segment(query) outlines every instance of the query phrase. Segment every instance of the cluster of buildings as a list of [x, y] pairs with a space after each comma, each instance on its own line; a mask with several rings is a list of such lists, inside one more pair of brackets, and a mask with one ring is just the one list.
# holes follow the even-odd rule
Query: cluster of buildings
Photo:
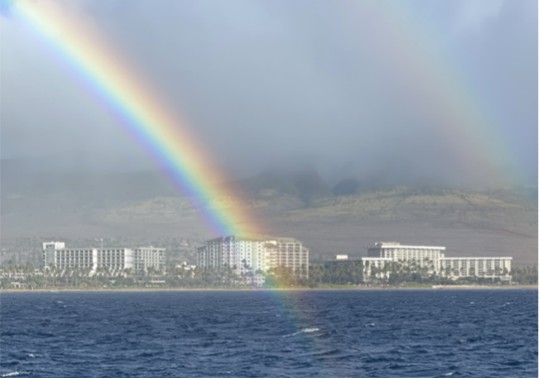
[[427, 276], [435, 275], [452, 279], [457, 279], [469, 277], [498, 279], [511, 281], [511, 267], [512, 257], [446, 257], [444, 253], [446, 248], [442, 246], [424, 246], [402, 245], [396, 242], [379, 242], [368, 248], [368, 257], [361, 257], [362, 262], [364, 282], [368, 282], [374, 279], [388, 279], [392, 271], [406, 271], [410, 273], [420, 273]]
[[[500, 279], [510, 281], [512, 257], [445, 257], [446, 248], [442, 246], [425, 246], [405, 245], [395, 242], [379, 242], [368, 248], [368, 256], [360, 258], [361, 266], [356, 268], [359, 260], [355, 260], [355, 269], [361, 270], [364, 283], [388, 280], [392, 274], [419, 274], [423, 277], [445, 277], [453, 280], [467, 277]], [[263, 285], [268, 275], [274, 273], [280, 268], [284, 268], [297, 279], [307, 279], [309, 275], [309, 250], [299, 241], [293, 238], [264, 236], [253, 238], [241, 237], [232, 235], [209, 240], [202, 246], [197, 249], [197, 264], [191, 268], [213, 268], [236, 277], [238, 281], [258, 286]], [[156, 247], [118, 248], [103, 247], [97, 248], [66, 248], [65, 242], [44, 242], [43, 247], [43, 259], [45, 267], [52, 267], [59, 270], [78, 269], [92, 275], [104, 272], [114, 275], [129, 273], [138, 274], [145, 274], [149, 272], [164, 272], [166, 261], [165, 249]], [[335, 263], [346, 264], [350, 261], [347, 255], [337, 255]]]
[[266, 274], [279, 267], [287, 268], [298, 278], [308, 278], [309, 272], [309, 250], [299, 241], [293, 238], [277, 237], [269, 237], [249, 238], [233, 236], [226, 236], [207, 241], [205, 245], [199, 248], [197, 252], [197, 266], [209, 268], [231, 269], [239, 278], [247, 280], [257, 286], [264, 284]]
[[123, 247], [117, 248], [104, 247], [96, 248], [89, 247], [83, 248], [66, 248], [65, 242], [43, 242], [43, 258], [44, 266], [49, 268], [51, 267], [59, 270], [74, 269], [85, 271], [90, 275], [102, 272], [106, 272], [113, 275], [123, 274], [127, 272], [131, 272], [137, 274], [143, 274], [153, 270], [162, 272], [165, 271], [166, 256], [164, 248], [148, 247], [127, 248]]
[[[246, 238], [234, 236], [228, 236], [210, 240], [197, 251], [197, 266], [182, 266], [183, 269], [192, 270], [196, 268], [217, 268], [224, 272], [227, 268], [242, 282], [249, 283], [258, 286], [264, 284], [267, 274], [278, 267], [286, 268], [297, 278], [308, 278], [309, 266], [309, 251], [295, 238], [275, 237]], [[43, 263], [46, 268], [52, 268], [63, 271], [70, 269], [78, 269], [90, 275], [105, 273], [113, 275], [120, 275], [128, 273], [139, 274], [145, 274], [151, 271], [165, 272], [166, 256], [164, 248], [148, 247], [129, 248], [125, 247], [101, 247], [67, 248], [64, 242], [52, 241], [43, 243]]]

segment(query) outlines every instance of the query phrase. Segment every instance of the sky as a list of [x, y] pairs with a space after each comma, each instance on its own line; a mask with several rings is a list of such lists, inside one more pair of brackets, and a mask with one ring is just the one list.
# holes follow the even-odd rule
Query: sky
[[[462, 185], [537, 184], [538, 77], [538, 12], [535, 0], [368, 0], [356, 1], [258, 0], [250, 1], [86, 0], [54, 1], [70, 19], [93, 26], [121, 60], [159, 95], [159, 102], [180, 118], [214, 162], [235, 176], [249, 176], [267, 169], [315, 169], [330, 179], [389, 176], [401, 180], [431, 180]], [[2, 1], [0, 31], [1, 159], [29, 158], [59, 163], [68, 170], [113, 169], [121, 170], [159, 168], [159, 162], [121, 127], [108, 104], [93, 93], [57, 53], [16, 12], [18, 2], [31, 0]]]

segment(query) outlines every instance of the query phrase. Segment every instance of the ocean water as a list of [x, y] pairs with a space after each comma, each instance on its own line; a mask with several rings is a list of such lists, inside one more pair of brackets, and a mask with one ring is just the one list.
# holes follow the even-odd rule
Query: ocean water
[[59, 377], [526, 377], [538, 377], [537, 290], [442, 291], [304, 291], [282, 292], [255, 291], [241, 292], [111, 292], [3, 293], [0, 297], [0, 376]]

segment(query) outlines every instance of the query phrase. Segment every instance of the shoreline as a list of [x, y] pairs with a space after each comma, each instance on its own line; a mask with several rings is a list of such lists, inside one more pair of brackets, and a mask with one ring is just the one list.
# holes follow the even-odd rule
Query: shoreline
[[156, 288], [76, 288], [26, 289], [0, 289], [0, 295], [3, 293], [73, 293], [96, 292], [290, 292], [313, 291], [423, 291], [474, 290], [538, 290], [538, 285], [532, 285], [494, 286], [484, 285], [435, 285], [423, 287], [399, 287], [377, 286], [362, 287], [310, 288]]

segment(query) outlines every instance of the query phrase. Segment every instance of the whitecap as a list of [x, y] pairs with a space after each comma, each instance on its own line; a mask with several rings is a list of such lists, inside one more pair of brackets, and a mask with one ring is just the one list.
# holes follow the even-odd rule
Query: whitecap
[[14, 372], [10, 372], [2, 374], [1, 377], [10, 377], [22, 375], [26, 375], [30, 373], [29, 372], [23, 371], [12, 371]]
[[285, 335], [282, 337], [291, 337], [304, 333], [313, 333], [319, 331], [320, 331], [320, 329], [316, 327], [307, 327], [309, 328], [304, 328], [299, 331], [295, 332], [291, 334]]

